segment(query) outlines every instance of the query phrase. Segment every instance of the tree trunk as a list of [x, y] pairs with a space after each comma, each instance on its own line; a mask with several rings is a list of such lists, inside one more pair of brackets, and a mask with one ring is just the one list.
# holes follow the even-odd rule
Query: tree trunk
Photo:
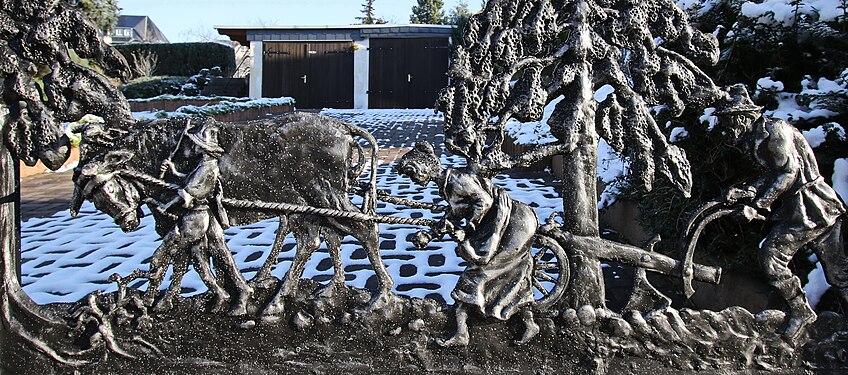
[[[595, 112], [597, 107], [592, 80], [592, 66], [587, 60], [591, 54], [591, 33], [588, 27], [589, 6], [584, 2], [578, 6], [575, 18], [579, 23], [573, 40], [577, 41], [576, 49], [578, 57], [583, 59], [577, 76], [564, 95], [574, 97], [579, 104], [572, 119], [577, 144], [573, 152], [564, 155], [563, 166], [563, 199], [564, 229], [578, 236], [599, 236], [597, 201], [597, 150], [598, 136], [595, 126]], [[605, 306], [604, 280], [596, 250], [591, 247], [565, 247], [571, 258], [571, 285], [566, 294], [564, 302], [574, 308], [585, 305], [597, 307]]]
[[[599, 237], [596, 183], [597, 136], [591, 126], [589, 131], [583, 135], [577, 148], [571, 153], [565, 154], [563, 164], [564, 173], [562, 194], [563, 198], [564, 228], [573, 235]], [[585, 305], [600, 307], [605, 306], [605, 293], [603, 275], [597, 255], [601, 251], [591, 246], [581, 247], [565, 247], [571, 259], [571, 284], [566, 293], [565, 302], [569, 307], [575, 308]]]
[[[0, 143], [0, 251], [2, 251], [2, 259], [0, 259], [0, 271], [2, 275], [0, 279], [0, 296], [6, 296], [9, 292], [16, 293], [15, 288], [20, 288], [18, 267], [15, 260], [19, 258], [19, 229], [18, 212], [19, 198], [15, 195], [18, 191], [18, 184], [16, 159], [4, 143]], [[0, 361], [4, 362], [7, 357], [6, 349], [9, 345], [11, 339], [5, 323], [0, 325], [0, 337], [2, 337], [2, 348], [0, 348]], [[8, 298], [0, 298], [1, 303], [8, 303]], [[6, 311], [4, 306], [2, 311]], [[0, 319], [5, 319], [4, 315]]]

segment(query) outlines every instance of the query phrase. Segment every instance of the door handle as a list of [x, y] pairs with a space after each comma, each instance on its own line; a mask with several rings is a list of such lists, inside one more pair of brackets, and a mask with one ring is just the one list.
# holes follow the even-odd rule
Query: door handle
[[307, 84], [307, 75], [305, 75], [300, 78], [302, 79], [304, 84]]
[[408, 74], [408, 82], [411, 82], [412, 78], [412, 75], [410, 74]]

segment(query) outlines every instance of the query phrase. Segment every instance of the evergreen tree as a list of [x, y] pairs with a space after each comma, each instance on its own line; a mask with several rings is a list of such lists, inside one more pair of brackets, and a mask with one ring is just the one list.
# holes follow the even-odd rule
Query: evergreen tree
[[410, 17], [410, 23], [417, 24], [444, 24], [448, 22], [443, 9], [444, 4], [442, 0], [418, 0], [418, 5], [412, 7], [412, 14]]
[[361, 11], [364, 15], [356, 18], [358, 20], [363, 24], [384, 24], [388, 22], [374, 15], [374, 2], [377, 0], [366, 0], [366, 3], [362, 4], [363, 7]]
[[460, 1], [450, 12], [448, 16], [448, 23], [454, 25], [460, 25], [467, 21], [468, 18], [471, 14], [468, 5], [465, 1]]
[[77, 6], [83, 15], [95, 24], [101, 32], [107, 33], [115, 27], [121, 10], [117, 5], [117, 0], [79, 0]]

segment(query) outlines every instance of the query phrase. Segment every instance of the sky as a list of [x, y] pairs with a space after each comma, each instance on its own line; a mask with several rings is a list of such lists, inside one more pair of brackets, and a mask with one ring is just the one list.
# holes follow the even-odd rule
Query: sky
[[[118, 4], [124, 15], [148, 15], [171, 42], [195, 41], [203, 36], [217, 35], [212, 26], [293, 25], [345, 25], [358, 23], [355, 17], [363, 15], [360, 11], [364, 0], [119, 0]], [[408, 23], [412, 7], [417, 4], [417, 0], [375, 0], [375, 15], [394, 23]], [[465, 0], [472, 12], [480, 10], [482, 0]], [[462, 0], [444, 0], [444, 7], [446, 14]]]

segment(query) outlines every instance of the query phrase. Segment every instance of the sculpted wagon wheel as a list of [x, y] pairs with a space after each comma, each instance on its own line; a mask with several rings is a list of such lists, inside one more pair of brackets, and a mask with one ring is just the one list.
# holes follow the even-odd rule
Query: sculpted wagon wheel
[[569, 261], [566, 252], [557, 242], [550, 238], [542, 235], [536, 234], [532, 249], [532, 254], [534, 262], [533, 275], [532, 279], [534, 292], [537, 298], [535, 307], [541, 310], [546, 310], [556, 303], [562, 296], [569, 283], [570, 277], [570, 272]]

